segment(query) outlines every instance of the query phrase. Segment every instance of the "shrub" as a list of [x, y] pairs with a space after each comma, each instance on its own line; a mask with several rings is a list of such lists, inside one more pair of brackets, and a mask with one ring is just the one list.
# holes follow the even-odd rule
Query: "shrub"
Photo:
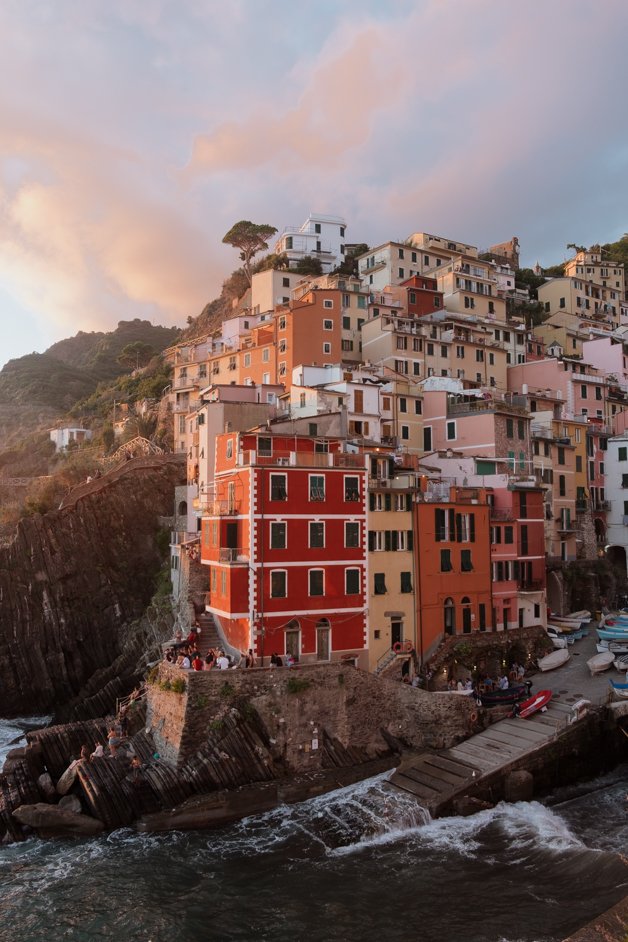
[[215, 719], [209, 723], [209, 728], [211, 732], [219, 732], [223, 729], [224, 725], [224, 721], [221, 719]]
[[311, 686], [311, 682], [304, 678], [294, 677], [290, 677], [287, 682], [286, 687], [288, 693], [293, 694], [297, 694], [306, 690]]
[[220, 689], [219, 694], [221, 697], [226, 699], [231, 698], [235, 695], [235, 690], [233, 686], [229, 682], [225, 682]]
[[147, 683], [152, 685], [156, 684], [158, 679], [159, 669], [158, 665], [154, 665], [148, 672], [146, 678]]
[[205, 695], [197, 695], [195, 702], [195, 706], [200, 709], [205, 708], [209, 702], [209, 698]]
[[173, 692], [179, 694], [183, 694], [186, 689], [186, 685], [185, 681], [182, 677], [178, 677], [173, 680], [171, 684], [171, 688]]

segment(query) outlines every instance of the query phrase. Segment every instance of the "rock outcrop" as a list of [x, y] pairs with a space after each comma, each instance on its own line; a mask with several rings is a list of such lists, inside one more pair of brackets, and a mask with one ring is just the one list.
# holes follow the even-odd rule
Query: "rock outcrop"
[[126, 626], [142, 615], [155, 591], [155, 579], [164, 561], [159, 544], [160, 517], [171, 514], [174, 487], [184, 478], [184, 464], [178, 456], [135, 459], [95, 482], [57, 511], [23, 519], [10, 546], [0, 548], [0, 715], [7, 716], [49, 712], [77, 697], [93, 675], [114, 663], [123, 651]]

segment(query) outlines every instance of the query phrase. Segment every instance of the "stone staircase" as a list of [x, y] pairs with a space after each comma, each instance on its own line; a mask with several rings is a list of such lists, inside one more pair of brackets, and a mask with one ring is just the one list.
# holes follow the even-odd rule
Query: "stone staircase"
[[221, 637], [212, 614], [207, 612], [202, 612], [197, 618], [201, 630], [200, 643], [201, 650], [204, 652], [212, 648], [220, 648], [224, 647], [224, 642]]

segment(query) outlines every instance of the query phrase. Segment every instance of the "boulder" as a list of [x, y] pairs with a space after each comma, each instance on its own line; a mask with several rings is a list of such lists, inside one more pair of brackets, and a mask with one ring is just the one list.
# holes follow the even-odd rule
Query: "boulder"
[[49, 773], [42, 773], [37, 780], [37, 786], [42, 796], [46, 801], [51, 802], [55, 800], [57, 796], [55, 786]]
[[469, 816], [481, 811], [490, 809], [495, 806], [489, 802], [470, 796], [464, 796], [453, 801], [453, 806], [455, 814], [464, 817]]
[[80, 799], [75, 794], [70, 794], [59, 798], [58, 807], [64, 810], [77, 814], [81, 814], [83, 810]]
[[73, 786], [76, 779], [78, 769], [77, 768], [79, 760], [73, 760], [70, 764], [66, 771], [62, 774], [57, 783], [56, 790], [59, 795], [66, 795]]
[[529, 772], [522, 770], [512, 772], [507, 775], [504, 784], [504, 797], [507, 802], [529, 801], [533, 798], [534, 790], [534, 780], [533, 775]]
[[13, 811], [13, 816], [19, 823], [32, 827], [40, 837], [93, 836], [102, 833], [104, 826], [101, 821], [83, 814], [78, 814], [55, 805], [38, 803], [31, 805], [22, 805]]

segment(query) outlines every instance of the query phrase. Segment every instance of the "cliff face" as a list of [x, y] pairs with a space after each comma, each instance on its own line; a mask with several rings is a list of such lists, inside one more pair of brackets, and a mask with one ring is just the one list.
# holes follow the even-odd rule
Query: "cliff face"
[[0, 716], [50, 712], [75, 697], [96, 672], [112, 663], [121, 652], [126, 625], [141, 615], [154, 592], [155, 577], [163, 561], [156, 541], [160, 517], [172, 514], [173, 486], [182, 483], [185, 471], [179, 459], [165, 459], [136, 459], [88, 486], [83, 486], [60, 510], [22, 520], [12, 545], [0, 549]]

